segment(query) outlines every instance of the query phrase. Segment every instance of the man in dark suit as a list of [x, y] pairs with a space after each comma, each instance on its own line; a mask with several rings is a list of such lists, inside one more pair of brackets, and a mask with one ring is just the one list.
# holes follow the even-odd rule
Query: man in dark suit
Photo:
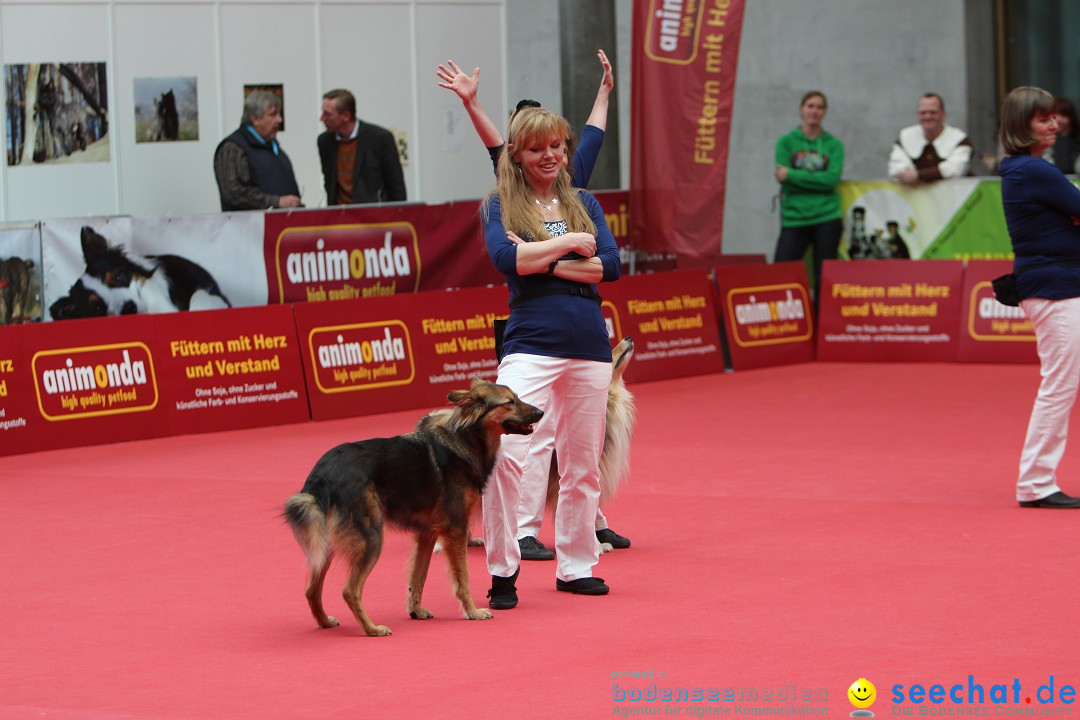
[[324, 93], [321, 119], [327, 130], [319, 136], [317, 141], [323, 172], [328, 204], [333, 205], [398, 201], [406, 201], [406, 190], [397, 147], [392, 133], [381, 127], [360, 121], [356, 116], [355, 99], [351, 92], [340, 88]]

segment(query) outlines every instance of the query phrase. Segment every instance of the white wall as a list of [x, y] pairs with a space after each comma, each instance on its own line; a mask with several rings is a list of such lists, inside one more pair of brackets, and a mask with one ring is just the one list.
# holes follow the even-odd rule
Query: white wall
[[[319, 119], [322, 92], [335, 87], [347, 87], [357, 96], [359, 117], [403, 134], [409, 146], [405, 177], [410, 200], [438, 201], [480, 197], [493, 185], [490, 164], [455, 95], [436, 86], [435, 66], [448, 57], [460, 58], [483, 69], [482, 95], [496, 108], [505, 107], [505, 16], [502, 0], [0, 0], [0, 60], [4, 65], [43, 62], [107, 62], [110, 154], [108, 162], [43, 164], [0, 168], [0, 221], [111, 214], [158, 215], [218, 212], [220, 206], [211, 163], [217, 143], [240, 124], [244, 84], [284, 84], [285, 129], [277, 138], [292, 160], [307, 207], [326, 205], [315, 139], [323, 129]], [[196, 76], [199, 102], [199, 139], [191, 142], [135, 143], [133, 78]]]

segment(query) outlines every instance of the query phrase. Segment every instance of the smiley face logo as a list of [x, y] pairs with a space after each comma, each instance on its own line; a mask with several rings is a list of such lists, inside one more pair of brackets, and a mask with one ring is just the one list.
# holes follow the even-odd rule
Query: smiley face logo
[[876, 688], [872, 683], [864, 678], [860, 678], [848, 688], [848, 697], [853, 706], [857, 708], [868, 708], [876, 701]]

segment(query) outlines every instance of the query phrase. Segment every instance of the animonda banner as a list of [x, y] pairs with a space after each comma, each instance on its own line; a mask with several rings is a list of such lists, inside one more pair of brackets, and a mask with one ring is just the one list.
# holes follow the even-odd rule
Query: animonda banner
[[696, 257], [720, 255], [722, 215], [732, 105], [744, 0], [635, 0], [633, 20], [633, 65], [631, 107], [631, 247], [651, 252], [669, 252]]

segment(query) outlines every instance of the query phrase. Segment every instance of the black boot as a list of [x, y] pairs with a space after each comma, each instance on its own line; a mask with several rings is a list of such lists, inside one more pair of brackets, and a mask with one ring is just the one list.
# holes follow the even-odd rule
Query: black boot
[[512, 576], [506, 577], [492, 576], [492, 588], [486, 593], [489, 600], [489, 607], [492, 609], [511, 609], [516, 607], [518, 600], [515, 583], [520, 571], [520, 567]]

